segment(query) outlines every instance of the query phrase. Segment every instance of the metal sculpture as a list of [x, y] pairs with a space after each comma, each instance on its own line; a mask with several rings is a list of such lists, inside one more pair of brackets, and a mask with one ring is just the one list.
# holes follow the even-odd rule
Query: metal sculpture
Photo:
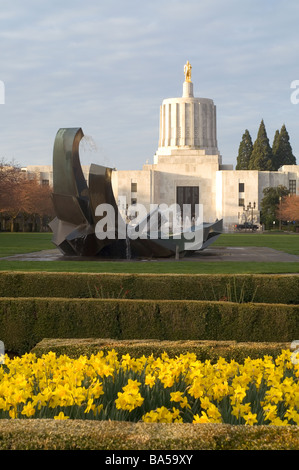
[[[194, 245], [192, 249], [186, 250], [186, 245], [190, 240], [190, 231], [181, 233], [179, 237], [175, 233], [165, 239], [161, 230], [161, 216], [157, 229], [157, 236], [153, 238], [151, 233], [146, 229], [151, 214], [147, 215], [137, 228], [144, 225], [145, 229], [142, 237], [133, 238], [128, 236], [132, 227], [123, 220], [116, 202], [111, 182], [113, 169], [91, 163], [88, 185], [84, 177], [79, 158], [79, 144], [84, 135], [81, 128], [64, 128], [58, 130], [54, 143], [53, 156], [53, 190], [52, 199], [56, 217], [49, 225], [53, 233], [52, 241], [65, 256], [96, 257], [111, 259], [132, 258], [144, 257], [155, 258], [177, 256], [185, 256], [197, 250], [201, 250], [211, 244], [222, 231], [222, 220], [211, 224], [204, 223], [197, 227], [193, 227], [194, 234], [200, 231], [200, 243]], [[112, 217], [110, 221], [113, 228], [113, 235], [109, 238], [105, 232], [99, 234], [98, 225], [103, 219], [103, 214], [96, 210], [102, 205], [106, 205], [112, 208]]]

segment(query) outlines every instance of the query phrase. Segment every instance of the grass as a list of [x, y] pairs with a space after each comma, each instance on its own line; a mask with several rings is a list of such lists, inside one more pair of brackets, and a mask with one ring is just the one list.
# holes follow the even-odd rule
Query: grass
[[16, 254], [21, 254], [34, 252], [43, 250], [47, 250], [55, 248], [52, 242], [52, 233], [12, 233], [0, 232], [0, 257], [12, 256]]
[[299, 263], [275, 262], [208, 262], [168, 261], [131, 262], [103, 261], [71, 261], [67, 262], [61, 261], [48, 261], [44, 262], [34, 261], [12, 261], [0, 260], [0, 271], [24, 271], [28, 272], [32, 271], [55, 272], [76, 272], [99, 273], [166, 273], [189, 274], [244, 274], [249, 273], [272, 274], [299, 273]]
[[[152, 261], [107, 261], [16, 261], [1, 259], [0, 264], [0, 271], [36, 271], [59, 272], [88, 272], [99, 273], [103, 272], [150, 273], [205, 273], [209, 274], [218, 273], [263, 273], [267, 274], [276, 273], [299, 273], [299, 263], [273, 262], [211, 262], [180, 260], [179, 262], [174, 260]], [[223, 234], [216, 240], [213, 246], [263, 246], [293, 254], [299, 255], [299, 235], [295, 234], [273, 233], [253, 234], [249, 233]], [[55, 248], [51, 241], [52, 233], [0, 233], [0, 259], [17, 254], [28, 253]]]
[[299, 234], [295, 234], [274, 232], [269, 232], [265, 233], [244, 233], [222, 234], [215, 242], [213, 246], [229, 246], [242, 247], [251, 246], [262, 247], [266, 247], [285, 252], [290, 254], [299, 255]]

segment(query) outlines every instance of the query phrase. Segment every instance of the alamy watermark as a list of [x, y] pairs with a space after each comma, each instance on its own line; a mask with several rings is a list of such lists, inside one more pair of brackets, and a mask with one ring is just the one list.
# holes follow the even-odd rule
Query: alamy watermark
[[203, 240], [203, 206], [199, 204], [192, 205], [184, 204], [183, 209], [177, 204], [172, 204], [170, 207], [165, 204], [150, 204], [149, 212], [144, 205], [138, 203], [130, 205], [126, 205], [126, 196], [118, 198], [118, 215], [112, 205], [104, 203], [97, 206], [95, 215], [100, 218], [95, 227], [95, 233], [98, 239], [128, 239], [132, 240], [141, 239], [161, 239], [184, 240], [184, 250], [192, 250], [201, 248]]
[[4, 345], [3, 341], [0, 341], [0, 364], [4, 364], [5, 352]]
[[299, 80], [293, 80], [291, 83], [290, 88], [291, 88], [295, 90], [291, 93], [290, 99], [292, 104], [298, 104], [299, 102]]
[[291, 342], [290, 349], [293, 351], [291, 355], [291, 362], [294, 364], [298, 364], [299, 362], [299, 340], [295, 340]]

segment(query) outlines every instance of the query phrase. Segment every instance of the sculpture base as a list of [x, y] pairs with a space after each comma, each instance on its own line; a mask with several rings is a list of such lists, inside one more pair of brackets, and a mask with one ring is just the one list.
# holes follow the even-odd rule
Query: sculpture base
[[194, 97], [193, 90], [193, 84], [194, 83], [185, 81], [183, 84], [183, 98], [192, 98]]

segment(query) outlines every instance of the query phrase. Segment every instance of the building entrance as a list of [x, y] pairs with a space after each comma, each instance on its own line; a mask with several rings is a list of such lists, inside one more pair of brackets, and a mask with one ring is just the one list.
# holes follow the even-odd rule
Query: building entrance
[[178, 186], [177, 188], [177, 192], [176, 197], [177, 203], [180, 207], [181, 213], [183, 213], [183, 205], [186, 204], [190, 205], [191, 209], [191, 214], [190, 212], [191, 218], [192, 218], [196, 216], [196, 204], [199, 204], [199, 187], [197, 186]]

